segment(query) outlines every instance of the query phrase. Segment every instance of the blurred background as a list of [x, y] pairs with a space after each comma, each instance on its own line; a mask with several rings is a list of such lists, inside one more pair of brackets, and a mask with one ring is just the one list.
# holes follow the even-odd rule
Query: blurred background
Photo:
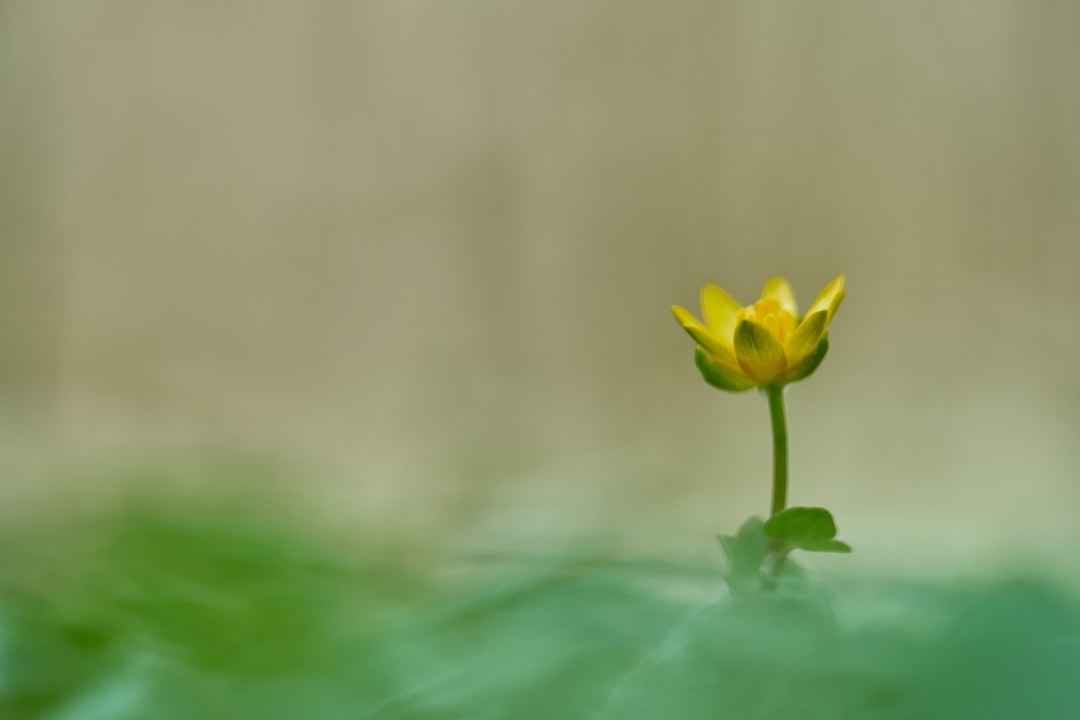
[[[1080, 287], [1080, 6], [1067, 2], [771, 3], [601, 0], [586, 2], [3, 2], [0, 13], [0, 405], [4, 515], [93, 507], [153, 482], [179, 482], [214, 457], [251, 458], [285, 468], [273, 485], [318, 518], [430, 541], [499, 548], [584, 537], [712, 559], [713, 535], [767, 509], [770, 457], [766, 405], [760, 397], [718, 394], [702, 382], [669, 306], [696, 307], [699, 286], [714, 281], [748, 303], [772, 274], [787, 275], [805, 304], [836, 274], [847, 273], [849, 295], [833, 327], [831, 355], [813, 379], [789, 392], [794, 504], [829, 506], [857, 554], [839, 563], [946, 564], [951, 571], [1015, 552], [1049, 553], [1079, 541]], [[126, 480], [108, 468], [149, 459], [170, 471]]]

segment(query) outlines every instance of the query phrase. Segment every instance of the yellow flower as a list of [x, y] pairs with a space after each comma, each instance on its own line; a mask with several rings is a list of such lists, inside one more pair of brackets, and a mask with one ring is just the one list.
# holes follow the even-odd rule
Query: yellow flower
[[723, 390], [739, 392], [761, 385], [782, 385], [803, 379], [816, 370], [828, 348], [827, 329], [845, 295], [845, 276], [839, 276], [827, 285], [807, 311], [806, 316], [800, 319], [792, 287], [784, 277], [775, 277], [766, 282], [760, 300], [744, 308], [725, 291], [714, 285], [706, 285], [700, 294], [704, 323], [682, 307], [672, 306], [675, 318], [697, 343], [696, 362], [707, 382]]

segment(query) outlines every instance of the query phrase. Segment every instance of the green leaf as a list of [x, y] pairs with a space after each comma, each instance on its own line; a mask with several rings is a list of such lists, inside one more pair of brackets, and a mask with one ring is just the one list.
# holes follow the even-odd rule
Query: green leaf
[[751, 591], [756, 588], [761, 567], [768, 553], [769, 542], [764, 530], [764, 523], [760, 518], [752, 517], [745, 522], [736, 535], [719, 535], [718, 539], [727, 557], [727, 564], [725, 570], [725, 578], [734, 591]]
[[815, 543], [811, 543], [803, 546], [800, 548], [807, 551], [818, 552], [849, 553], [853, 552], [851, 546], [842, 541], [834, 539], [830, 539]]
[[823, 508], [812, 508], [797, 507], [784, 510], [770, 518], [764, 525], [764, 532], [769, 539], [792, 548], [821, 552], [850, 552], [851, 548], [845, 543], [834, 539], [837, 532], [835, 522], [830, 512]]

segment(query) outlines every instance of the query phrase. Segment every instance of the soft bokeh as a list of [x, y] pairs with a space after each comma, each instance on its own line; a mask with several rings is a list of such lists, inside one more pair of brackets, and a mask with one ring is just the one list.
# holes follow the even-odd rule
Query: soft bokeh
[[847, 273], [850, 293], [833, 326], [831, 355], [814, 378], [790, 392], [794, 503], [828, 506], [858, 553], [826, 563], [905, 562], [963, 567], [1011, 549], [1045, 551], [1077, 542], [1080, 311], [1080, 7], [1066, 2], [548, 2], [22, 2], [0, 1], [0, 414], [3, 418], [4, 512], [81, 504], [116, 492], [107, 471], [99, 484], [66, 480], [64, 471], [145, 457], [197, 463], [207, 448], [295, 463], [290, 489], [316, 512], [421, 538], [450, 535], [468, 545], [508, 545], [587, 535], [704, 556], [716, 551], [709, 536], [767, 508], [769, 444], [764, 401], [711, 391], [693, 368], [691, 344], [669, 315], [670, 304], [694, 305], [700, 285], [714, 281], [749, 301], [770, 274], [788, 275], [804, 303], [833, 275]]

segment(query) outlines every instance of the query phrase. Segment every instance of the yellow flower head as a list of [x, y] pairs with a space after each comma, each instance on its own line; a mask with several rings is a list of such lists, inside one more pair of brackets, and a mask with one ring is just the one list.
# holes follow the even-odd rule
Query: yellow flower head
[[828, 349], [827, 328], [845, 296], [845, 276], [839, 276], [827, 285], [807, 311], [805, 317], [800, 318], [792, 289], [785, 278], [775, 277], [766, 282], [759, 301], [744, 308], [725, 291], [714, 285], [706, 285], [700, 294], [704, 323], [680, 306], [672, 307], [675, 318], [697, 343], [697, 364], [707, 382], [723, 390], [738, 392], [762, 385], [781, 385], [803, 379], [815, 371]]

